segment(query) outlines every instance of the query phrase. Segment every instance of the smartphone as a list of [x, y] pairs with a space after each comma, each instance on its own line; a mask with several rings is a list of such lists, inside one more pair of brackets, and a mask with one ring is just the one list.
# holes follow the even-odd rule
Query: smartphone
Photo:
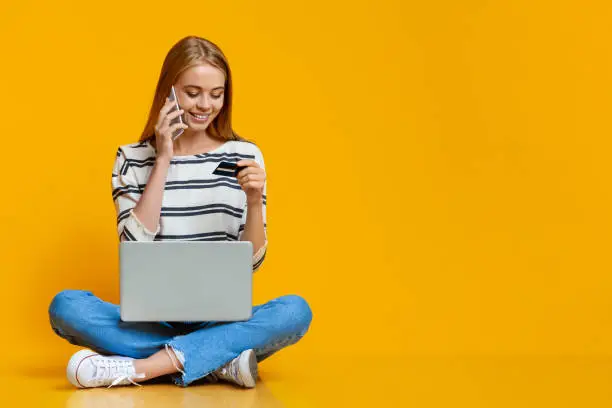
[[[174, 102], [174, 106], [170, 109], [169, 114], [180, 109], [174, 86], [172, 86], [170, 92], [169, 99]], [[180, 136], [184, 132], [184, 128], [179, 128], [174, 131], [172, 135], [172, 139], [174, 140]], [[175, 118], [171, 120], [170, 125], [171, 126], [177, 123], [183, 123], [182, 116], [181, 114]]]

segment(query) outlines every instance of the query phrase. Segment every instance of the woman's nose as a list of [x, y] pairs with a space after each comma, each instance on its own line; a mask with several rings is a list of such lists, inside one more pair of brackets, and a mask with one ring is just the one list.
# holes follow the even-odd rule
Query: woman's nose
[[197, 104], [198, 109], [203, 111], [207, 111], [210, 109], [211, 105], [211, 100], [206, 95], [201, 98], [200, 99]]

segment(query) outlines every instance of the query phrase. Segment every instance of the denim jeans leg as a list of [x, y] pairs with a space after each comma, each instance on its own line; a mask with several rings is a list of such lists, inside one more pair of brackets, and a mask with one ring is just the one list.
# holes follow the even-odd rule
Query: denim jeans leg
[[253, 307], [253, 316], [248, 321], [209, 324], [190, 333], [175, 336], [168, 344], [182, 360], [184, 372], [171, 375], [173, 380], [178, 386], [186, 386], [192, 382], [204, 377], [213, 371], [239, 355], [243, 350], [254, 349], [260, 361], [266, 358], [281, 348], [296, 342], [308, 331], [312, 318], [312, 313], [308, 304], [302, 297], [295, 295], [287, 295], [272, 300], [264, 304]]
[[51, 325], [56, 334], [64, 338], [73, 344], [89, 348], [97, 352], [108, 355], [118, 355], [135, 358], [146, 358], [160, 350], [180, 332], [167, 323], [161, 322], [123, 322], [120, 318], [120, 311], [119, 306], [102, 300], [89, 291], [77, 290], [64, 290], [54, 297], [49, 307], [49, 316]]
[[290, 345], [297, 343], [303, 336], [307, 330], [306, 328], [303, 332], [291, 335], [280, 339], [276, 342], [260, 348], [255, 348], [254, 350], [256, 357], [258, 363], [264, 360], [272, 355], [278, 351]]

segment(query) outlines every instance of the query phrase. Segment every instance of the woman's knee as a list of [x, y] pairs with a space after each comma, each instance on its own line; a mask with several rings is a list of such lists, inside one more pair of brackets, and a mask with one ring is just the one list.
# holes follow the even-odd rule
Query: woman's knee
[[284, 321], [291, 326], [293, 330], [301, 335], [305, 334], [311, 324], [312, 318], [312, 311], [309, 305], [305, 299], [298, 295], [286, 295], [276, 299], [282, 306], [280, 314], [284, 317]]
[[55, 295], [49, 306], [49, 313], [52, 323], [55, 323], [61, 321], [70, 320], [72, 316], [75, 316], [79, 314], [79, 303], [85, 298], [93, 295], [90, 291], [76, 290], [63, 290]]

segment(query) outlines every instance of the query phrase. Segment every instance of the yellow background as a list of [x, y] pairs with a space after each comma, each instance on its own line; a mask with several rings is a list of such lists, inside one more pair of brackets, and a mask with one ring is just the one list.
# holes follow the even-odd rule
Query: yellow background
[[54, 294], [66, 288], [88, 289], [106, 300], [118, 302], [117, 235], [109, 176], [118, 145], [136, 141], [144, 125], [163, 59], [171, 46], [185, 35], [196, 34], [216, 42], [228, 57], [235, 85], [234, 130], [261, 146], [268, 177], [268, 256], [255, 277], [255, 302], [294, 292], [308, 299], [315, 318], [305, 339], [270, 362], [270, 367], [313, 359], [331, 362], [330, 370], [348, 360], [388, 361], [403, 355], [555, 355], [608, 356], [612, 355], [611, 194], [610, 142], [612, 93], [612, 6], [607, 1], [355, 1], [112, 2], [107, 3], [24, 1], [0, 5], [2, 120], [1, 280], [2, 342], [8, 359], [21, 363], [20, 351], [61, 364], [76, 350], [51, 332], [46, 309]]

